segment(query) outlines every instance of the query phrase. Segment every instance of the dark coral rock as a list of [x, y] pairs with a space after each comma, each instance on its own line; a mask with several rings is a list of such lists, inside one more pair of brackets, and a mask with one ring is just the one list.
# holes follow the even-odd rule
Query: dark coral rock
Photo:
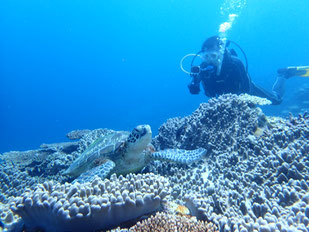
[[208, 103], [202, 103], [196, 111], [192, 115], [182, 118], [176, 118], [170, 119], [159, 128], [159, 134], [153, 140], [154, 145], [157, 149], [176, 148], [193, 149], [199, 147], [205, 147], [209, 152], [217, 152], [229, 150], [234, 150], [242, 154], [247, 152], [246, 146], [252, 146], [252, 144], [248, 142], [248, 135], [253, 134], [258, 127], [260, 122], [261, 125], [260, 118], [264, 116], [258, 108], [252, 108], [250, 104], [239, 98], [235, 95], [222, 95], [217, 99], [210, 99]]

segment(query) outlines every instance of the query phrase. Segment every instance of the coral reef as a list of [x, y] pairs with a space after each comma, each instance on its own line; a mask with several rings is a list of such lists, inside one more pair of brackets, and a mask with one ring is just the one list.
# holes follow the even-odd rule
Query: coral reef
[[9, 162], [4, 161], [1, 166], [0, 179], [0, 202], [3, 203], [7, 203], [10, 196], [18, 196], [22, 194], [25, 188], [36, 185], [39, 181], [39, 177], [30, 177], [27, 172], [23, 171], [21, 171], [14, 166]]
[[21, 219], [18, 215], [14, 214], [13, 213], [10, 209], [8, 204], [4, 204], [0, 203], [0, 232], [1, 230], [2, 232], [1, 227], [4, 228], [4, 231], [20, 232], [23, 228], [23, 223]]
[[[97, 129], [92, 131], [88, 130], [76, 131], [71, 132], [67, 135], [71, 138], [78, 138], [81, 136], [80, 140], [76, 142], [71, 142], [48, 144], [42, 144], [40, 149], [25, 151], [15, 151], [7, 152], [0, 156], [2, 161], [6, 162], [5, 169], [11, 173], [10, 168], [7, 168], [10, 165], [19, 172], [24, 172], [28, 179], [40, 177], [40, 183], [50, 180], [54, 180], [63, 183], [72, 179], [69, 177], [62, 174], [69, 166], [87, 147], [90, 144], [99, 137], [112, 131], [111, 130], [105, 129]], [[1, 190], [3, 185], [0, 185]]]
[[41, 144], [41, 149], [26, 151], [19, 152], [15, 151], [4, 153], [1, 157], [2, 160], [6, 162], [6, 168], [9, 163], [14, 168], [26, 173], [30, 177], [40, 177], [43, 181], [53, 179], [62, 182], [68, 179], [62, 175], [63, 170], [80, 154], [77, 152], [78, 144], [79, 143], [76, 142], [72, 143], [67, 143], [45, 144]]
[[[112, 175], [110, 180], [96, 180], [92, 183], [78, 184], [63, 183], [70, 180], [61, 174], [77, 156], [99, 137], [111, 131], [107, 129], [72, 131], [68, 137], [80, 140], [72, 143], [42, 145], [41, 149], [33, 151], [5, 153], [1, 158], [0, 187], [1, 193], [0, 218], [10, 228], [20, 228], [23, 222], [27, 229], [41, 228], [47, 231], [84, 230], [108, 229], [120, 226], [121, 222], [140, 220], [139, 216], [159, 210], [166, 210], [134, 225], [129, 231], [146, 231], [148, 227], [161, 229], [172, 228], [197, 231], [207, 225], [205, 221], [214, 223], [220, 232], [286, 231], [309, 231], [309, 143], [309, 117], [306, 113], [297, 117], [282, 118], [265, 116], [257, 105], [269, 104], [267, 100], [246, 95], [235, 95], [227, 94], [203, 104], [190, 116], [170, 119], [160, 127], [159, 132], [152, 142], [157, 150], [180, 148], [189, 150], [203, 148], [208, 151], [203, 159], [190, 165], [180, 164], [163, 161], [151, 161], [142, 172], [147, 174], [129, 175], [125, 177]], [[173, 215], [160, 205], [167, 202], [171, 205], [176, 204], [175, 209], [185, 215]], [[188, 218], [188, 209], [195, 218]], [[8, 205], [11, 205], [13, 212], [8, 211]], [[115, 231], [128, 231], [118, 229]]]
[[69, 138], [71, 140], [75, 140], [80, 139], [84, 136], [90, 132], [92, 131], [87, 129], [86, 129], [84, 130], [74, 130], [70, 132], [66, 135], [68, 139]]
[[216, 226], [214, 224], [201, 221], [199, 221], [194, 217], [188, 217], [158, 212], [155, 216], [151, 216], [151, 217], [143, 221], [139, 222], [134, 226], [129, 229], [130, 232], [156, 231], [171, 231], [184, 232], [188, 231], [201, 232], [217, 232]]
[[100, 229], [109, 229], [127, 221], [160, 209], [163, 199], [168, 195], [169, 187], [167, 180], [163, 177], [152, 174], [138, 175], [131, 174], [126, 177], [121, 176], [117, 179], [116, 175], [112, 175], [110, 180], [106, 180], [97, 179], [90, 183], [84, 184], [64, 184], [54, 183], [51, 181], [40, 184], [33, 190], [28, 190], [19, 197], [16, 197], [11, 203], [11, 208], [13, 212], [21, 217], [27, 229], [42, 229], [47, 232], [50, 231], [92, 231]]
[[[160, 129], [160, 133], [155, 139], [154, 145], [161, 148], [167, 146], [192, 147], [191, 138], [198, 143], [193, 143], [195, 148], [199, 146], [211, 149], [207, 156], [203, 161], [188, 167], [174, 164], [154, 162], [148, 167], [148, 171], [160, 174], [168, 177], [172, 188], [171, 196], [179, 202], [185, 202], [191, 213], [201, 219], [211, 220], [219, 225], [220, 231], [272, 231], [276, 230], [283, 231], [308, 231], [307, 201], [308, 197], [306, 192], [309, 184], [309, 160], [308, 156], [309, 148], [307, 141], [309, 137], [309, 117], [305, 115], [285, 120], [276, 118], [265, 118], [258, 109], [247, 104], [234, 95], [225, 96], [210, 100], [209, 104], [202, 104], [192, 116], [168, 120]], [[183, 128], [183, 121], [187, 122], [187, 127]], [[262, 128], [261, 132], [257, 134], [257, 128]], [[197, 124], [199, 129], [191, 129]], [[181, 136], [176, 136], [181, 129]], [[219, 112], [214, 111], [221, 107]], [[209, 140], [213, 142], [209, 145]]]
[[266, 118], [262, 111], [254, 105], [253, 101], [245, 97], [240, 98], [235, 95], [228, 94], [221, 96], [217, 99], [210, 99], [208, 103], [202, 103], [196, 111], [192, 115], [182, 118], [174, 118], [170, 119], [159, 128], [159, 134], [153, 140], [153, 145], [160, 150], [168, 148], [172, 148], [195, 149], [199, 147], [207, 148], [208, 153], [217, 152], [226, 152], [241, 151], [243, 155], [248, 156], [246, 149], [248, 145], [248, 136], [254, 133], [259, 128], [265, 126]]
[[259, 97], [246, 94], [240, 94], [242, 95], [238, 95], [238, 99], [242, 101], [248, 103], [246, 104], [251, 104], [251, 106], [252, 106], [261, 105], [259, 106], [267, 105], [271, 105], [272, 103], [271, 101], [265, 98], [263, 98]]

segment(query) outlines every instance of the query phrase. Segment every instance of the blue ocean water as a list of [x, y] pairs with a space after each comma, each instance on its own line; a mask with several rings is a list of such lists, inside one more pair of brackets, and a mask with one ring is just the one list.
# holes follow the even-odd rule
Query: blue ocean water
[[[11, 0], [0, 1], [0, 152], [38, 148], [40, 144], [66, 141], [65, 134], [75, 129], [111, 128], [117, 130], [130, 130], [138, 124], [150, 124], [155, 135], [161, 124], [169, 118], [191, 114], [200, 103], [209, 100], [201, 93], [197, 96], [190, 95], [187, 86], [191, 79], [179, 67], [180, 60], [186, 54], [199, 51], [202, 43], [207, 37], [217, 34], [219, 25], [227, 19], [227, 14], [222, 12], [222, 7], [227, 7], [232, 2], [245, 5], [238, 11], [239, 15], [227, 37], [239, 43], [246, 52], [249, 62], [249, 71], [253, 80], [269, 90], [275, 80], [277, 68], [293, 65], [308, 65], [308, 49], [309, 33], [307, 29], [309, 20], [309, 2], [305, 0], [292, 1], [286, 0], [211, 1], [199, 0], [115, 1], [107, 0], [103, 1], [93, 0], [89, 1], [71, 0], [64, 1], [38, 0], [29, 1]], [[309, 80], [304, 78], [292, 78], [287, 85], [286, 98], [293, 97], [294, 91]], [[279, 115], [283, 106], [271, 106], [265, 109], [269, 114]], [[224, 9], [227, 13], [231, 9]]]

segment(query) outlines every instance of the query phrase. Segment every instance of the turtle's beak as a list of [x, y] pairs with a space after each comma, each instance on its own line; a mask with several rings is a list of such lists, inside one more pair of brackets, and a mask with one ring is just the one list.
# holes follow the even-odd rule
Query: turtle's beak
[[141, 134], [141, 136], [143, 136], [147, 134], [153, 135], [152, 134], [151, 127], [148, 125], [143, 125], [143, 130]]
[[152, 132], [150, 126], [146, 125], [145, 124], [145, 128], [144, 126], [141, 133], [141, 136], [143, 136], [147, 134], [152, 134]]
[[143, 128], [141, 132], [141, 136], [144, 136], [147, 132], [146, 128]]

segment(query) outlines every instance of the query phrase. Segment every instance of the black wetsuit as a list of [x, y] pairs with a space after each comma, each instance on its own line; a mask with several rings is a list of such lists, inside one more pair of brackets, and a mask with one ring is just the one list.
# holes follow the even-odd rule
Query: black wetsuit
[[[209, 97], [216, 97], [223, 94], [230, 93], [237, 94], [246, 93], [257, 96], [266, 98], [270, 100], [274, 104], [280, 104], [282, 100], [277, 97], [274, 93], [267, 91], [255, 85], [251, 80], [241, 60], [237, 56], [231, 55], [229, 51], [226, 51], [224, 57], [219, 77], [216, 74], [216, 70], [205, 71], [201, 71], [198, 75], [193, 76], [193, 80], [188, 86], [191, 94], [198, 94], [200, 91], [200, 81], [204, 89], [205, 95]], [[206, 63], [201, 63], [201, 69], [206, 67], [209, 65]]]

